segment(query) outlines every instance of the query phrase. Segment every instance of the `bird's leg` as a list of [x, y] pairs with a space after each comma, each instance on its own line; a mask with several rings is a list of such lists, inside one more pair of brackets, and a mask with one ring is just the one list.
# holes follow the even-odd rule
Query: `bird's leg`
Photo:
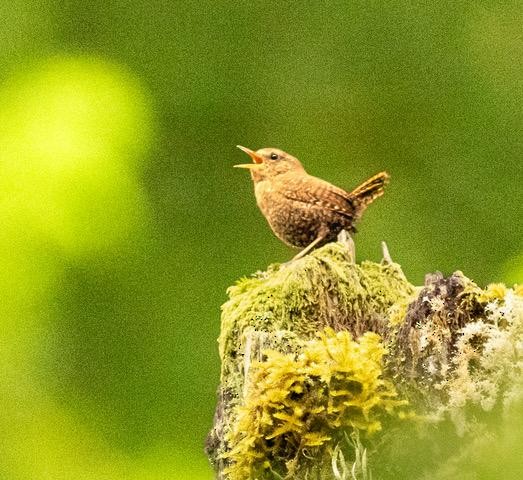
[[351, 263], [355, 263], [355, 244], [349, 232], [345, 230], [341, 230], [337, 237], [337, 241], [341, 243], [346, 246], [349, 252], [349, 254], [351, 258]]
[[291, 261], [297, 260], [297, 259], [301, 258], [307, 254], [319, 243], [325, 239], [326, 235], [325, 233], [322, 233], [313, 241], [306, 247], [302, 250], [295, 256], [293, 257]]

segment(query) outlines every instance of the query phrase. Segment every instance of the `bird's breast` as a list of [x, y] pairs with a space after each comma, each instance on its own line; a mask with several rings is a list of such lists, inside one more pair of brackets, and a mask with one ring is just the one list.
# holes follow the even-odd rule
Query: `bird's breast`
[[258, 206], [270, 225], [274, 233], [284, 242], [294, 246], [304, 247], [316, 238], [317, 232], [319, 227], [318, 218], [313, 205], [297, 201], [290, 198], [285, 193], [288, 186], [284, 183], [277, 183], [265, 181], [256, 184], [255, 189], [255, 193]]
[[258, 206], [264, 215], [269, 219], [272, 215], [285, 201], [285, 197], [282, 193], [281, 186], [277, 185], [270, 181], [266, 180], [255, 183], [255, 195]]

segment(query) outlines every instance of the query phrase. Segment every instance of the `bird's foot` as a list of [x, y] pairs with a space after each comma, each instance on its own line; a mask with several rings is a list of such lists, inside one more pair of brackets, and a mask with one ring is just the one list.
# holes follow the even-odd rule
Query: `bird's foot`
[[356, 256], [355, 253], [355, 244], [349, 232], [345, 230], [341, 230], [341, 231], [338, 235], [337, 240], [340, 244], [341, 243], [346, 246], [347, 250], [348, 250], [351, 261], [351, 263], [355, 263]]

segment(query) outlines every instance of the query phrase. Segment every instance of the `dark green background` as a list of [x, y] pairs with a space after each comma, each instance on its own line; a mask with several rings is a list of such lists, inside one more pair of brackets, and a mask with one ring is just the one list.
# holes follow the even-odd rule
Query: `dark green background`
[[358, 258], [380, 259], [380, 240], [387, 240], [392, 255], [413, 282], [422, 283], [424, 272], [462, 270], [481, 285], [494, 281], [521, 282], [522, 82], [521, 4], [517, 2], [247, 2], [196, 1], [3, 2], [0, 8], [0, 266], [0, 311], [3, 324], [0, 336], [0, 477], [11, 480], [212, 478], [201, 448], [211, 424], [219, 369], [216, 341], [220, 310], [228, 284], [272, 262], [288, 260], [295, 253], [274, 238], [256, 207], [248, 174], [230, 167], [247, 159], [235, 146], [239, 143], [255, 149], [275, 145], [299, 157], [311, 173], [349, 189], [384, 168], [393, 176], [385, 196], [367, 211], [356, 240]]

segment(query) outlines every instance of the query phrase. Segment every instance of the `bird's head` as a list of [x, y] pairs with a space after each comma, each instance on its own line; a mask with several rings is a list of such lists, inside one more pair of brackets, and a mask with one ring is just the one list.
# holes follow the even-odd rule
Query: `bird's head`
[[264, 180], [288, 172], [306, 172], [298, 159], [279, 149], [273, 148], [264, 148], [254, 151], [242, 146], [238, 145], [238, 147], [252, 158], [254, 163], [234, 165], [238, 168], [245, 168], [251, 171], [252, 177], [255, 182]]

